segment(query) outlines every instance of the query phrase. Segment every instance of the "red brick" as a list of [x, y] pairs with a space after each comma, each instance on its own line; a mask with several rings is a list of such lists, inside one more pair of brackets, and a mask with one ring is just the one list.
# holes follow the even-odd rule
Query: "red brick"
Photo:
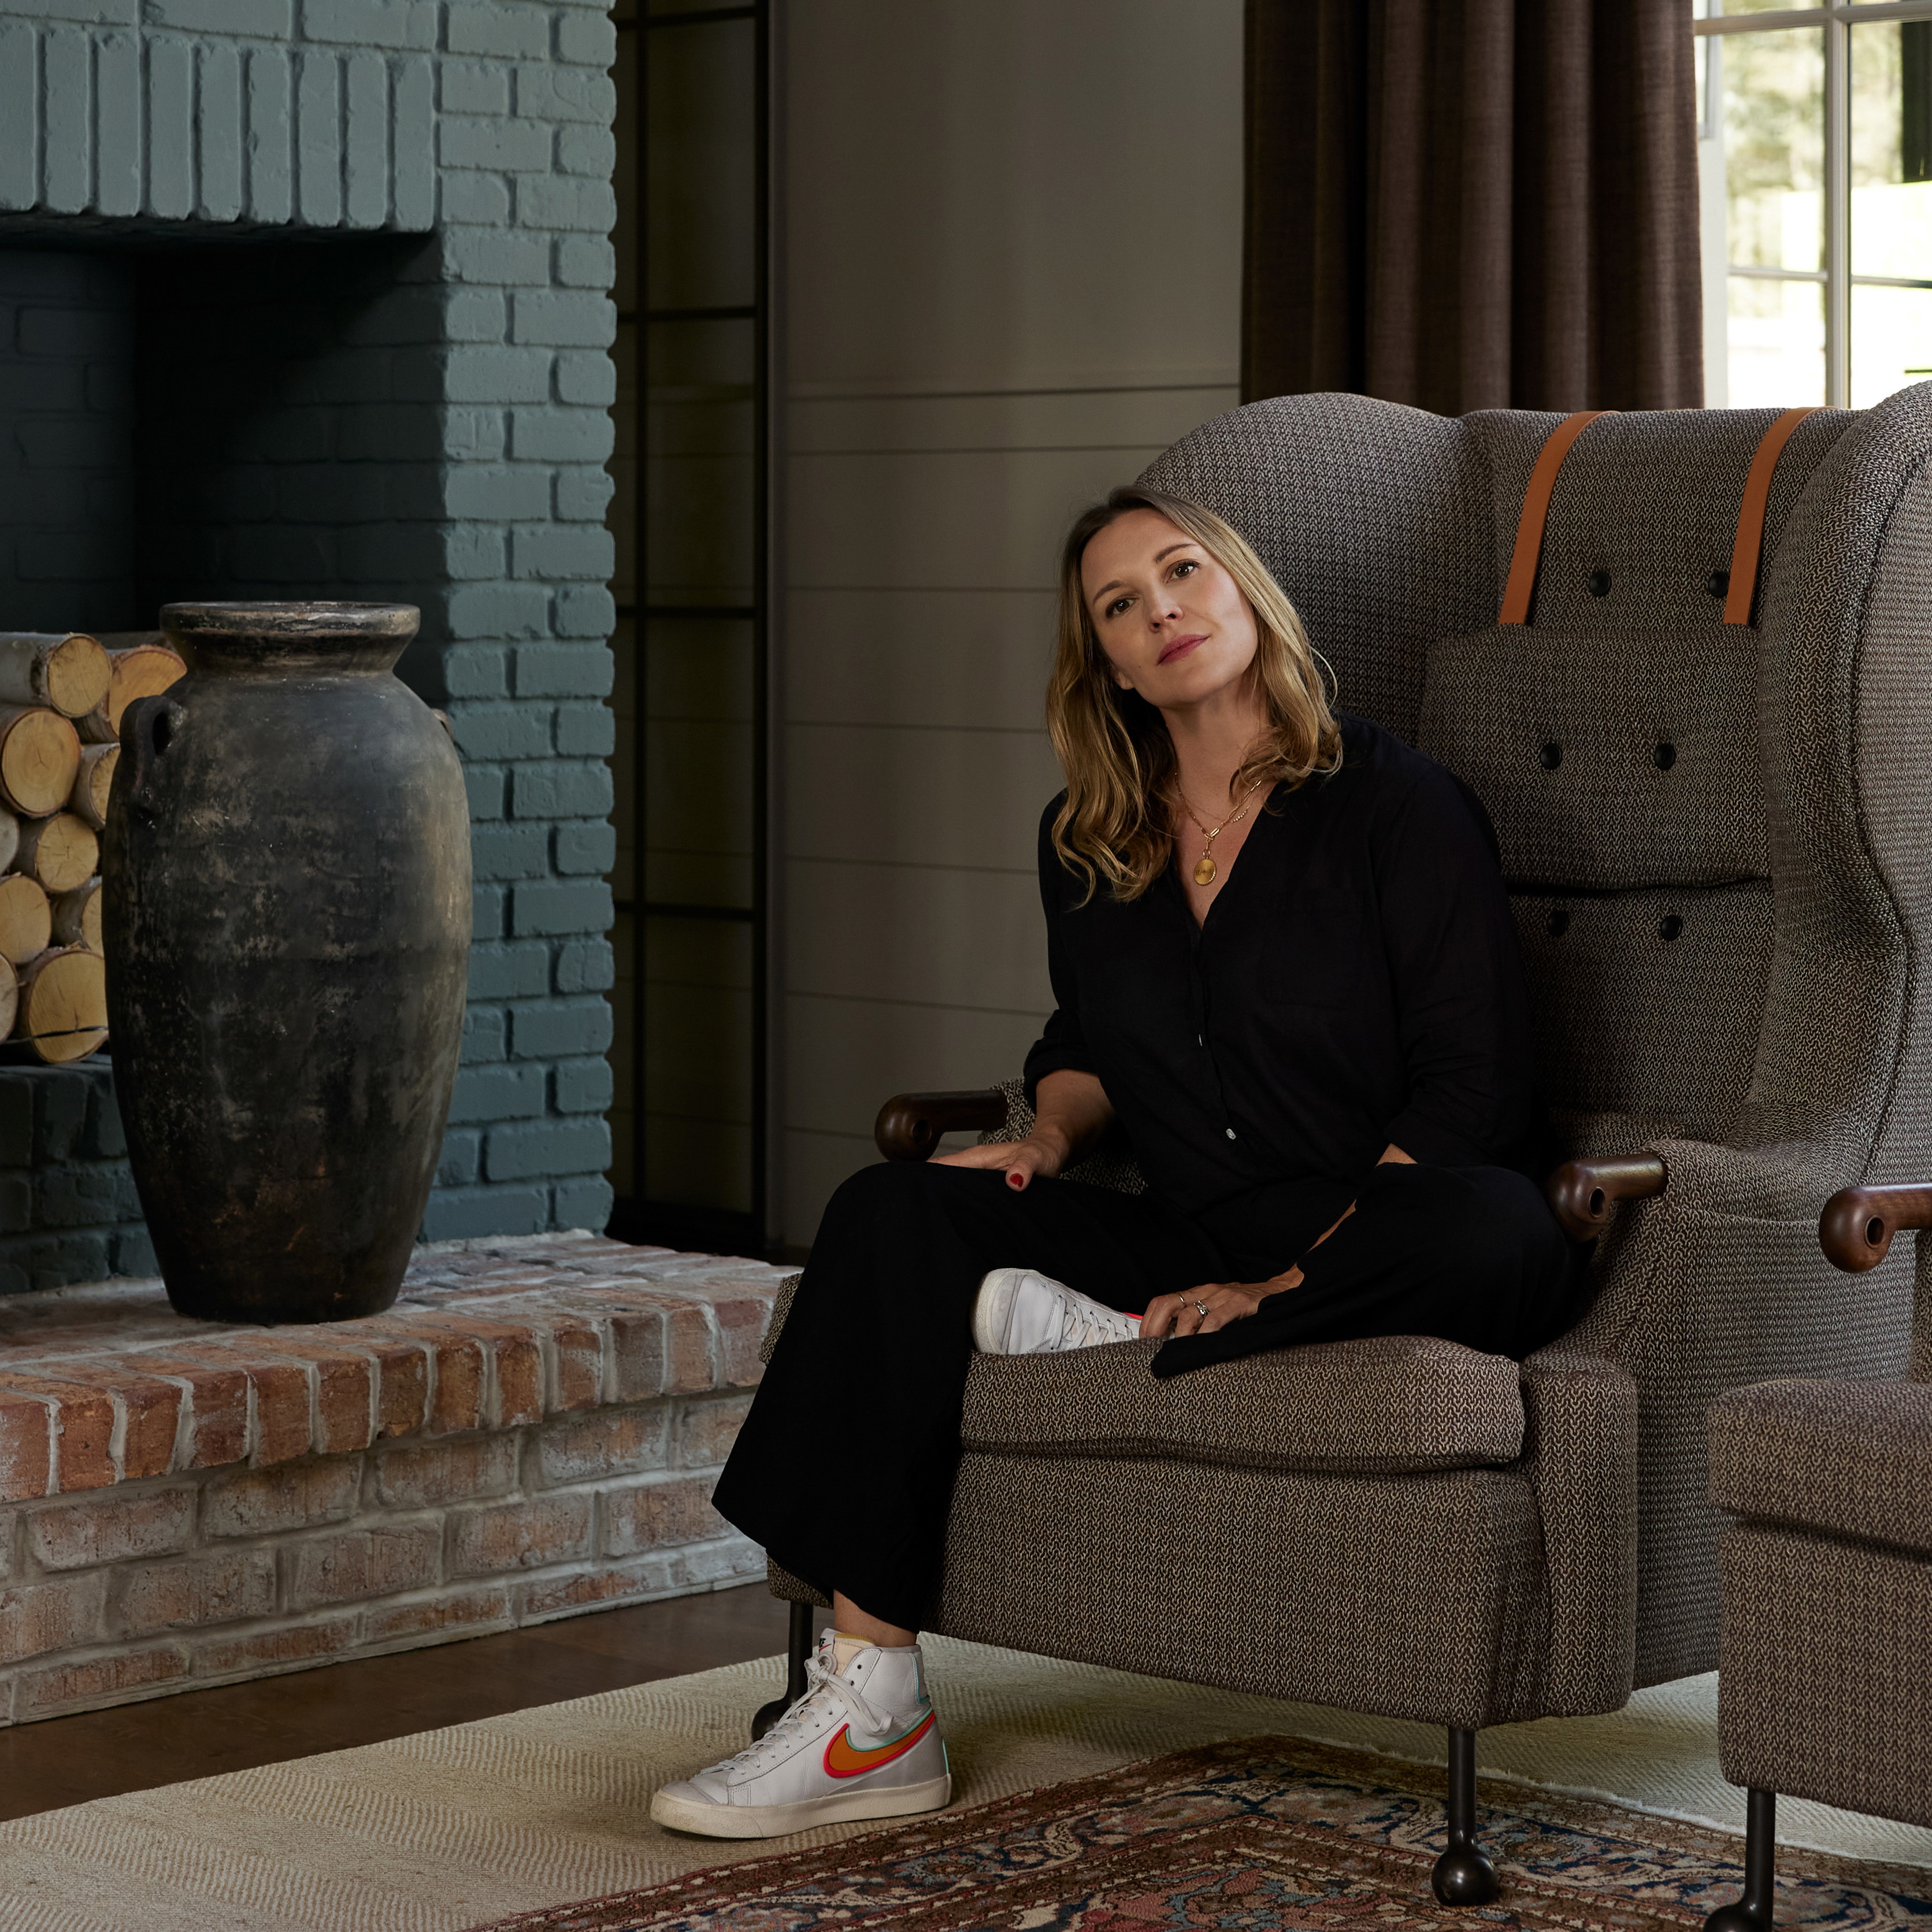
[[454, 1511], [450, 1516], [450, 1570], [455, 1575], [482, 1574], [581, 1560], [591, 1554], [591, 1499], [588, 1495], [577, 1492]]
[[373, 1644], [399, 1641], [427, 1634], [509, 1625], [513, 1621], [508, 1588], [502, 1584], [466, 1587], [430, 1598], [370, 1610], [366, 1615], [364, 1641]]
[[117, 1479], [111, 1454], [115, 1403], [106, 1390], [77, 1380], [28, 1376], [9, 1372], [0, 1385], [0, 1402], [15, 1395], [49, 1397], [57, 1404], [54, 1432], [54, 1472], [48, 1489], [56, 1493], [111, 1486]]
[[536, 1333], [529, 1327], [464, 1313], [440, 1312], [416, 1317], [424, 1326], [460, 1335], [490, 1348], [495, 1369], [495, 1412], [486, 1419], [496, 1426], [507, 1427], [539, 1421], [543, 1413], [542, 1361]]
[[662, 1321], [662, 1352], [656, 1381], [650, 1379], [652, 1365], [644, 1354], [637, 1357], [634, 1378], [622, 1352], [620, 1355], [616, 1399], [628, 1401], [658, 1393], [695, 1393], [716, 1387], [709, 1307], [702, 1300], [667, 1294], [643, 1294], [631, 1289], [592, 1290], [586, 1301], [612, 1310], [614, 1340], [621, 1322], [655, 1310]]
[[553, 1414], [596, 1407], [602, 1398], [602, 1338], [594, 1324], [560, 1310], [549, 1315], [546, 1322], [553, 1346], [554, 1373], [549, 1407]]
[[415, 1312], [369, 1320], [360, 1325], [386, 1337], [424, 1347], [434, 1364], [434, 1374], [427, 1426], [429, 1434], [461, 1433], [482, 1426], [484, 1359], [480, 1344], [433, 1324], [434, 1317]]
[[440, 1506], [453, 1502], [504, 1494], [515, 1487], [518, 1444], [514, 1436], [476, 1435], [455, 1440], [400, 1446], [383, 1451], [377, 1463], [377, 1494], [382, 1504], [392, 1507]]
[[379, 1377], [376, 1406], [379, 1436], [388, 1438], [421, 1430], [428, 1416], [430, 1355], [426, 1347], [419, 1344], [370, 1337], [366, 1344], [377, 1369]]
[[312, 1447], [322, 1454], [345, 1454], [367, 1448], [374, 1436], [372, 1364], [367, 1356], [331, 1343], [310, 1341], [278, 1333], [270, 1346], [273, 1354], [312, 1366], [314, 1379], [316, 1435]]
[[52, 1470], [51, 1402], [0, 1389], [0, 1502], [8, 1502], [45, 1496], [50, 1492]]
[[613, 1309], [608, 1324], [612, 1366], [611, 1382], [613, 1398], [618, 1402], [636, 1402], [662, 1394], [665, 1385], [665, 1319], [662, 1310], [654, 1307], [634, 1307], [628, 1304]]
[[419, 1522], [362, 1529], [350, 1529], [301, 1540], [284, 1552], [288, 1609], [295, 1610], [426, 1588], [437, 1582], [442, 1529], [439, 1522]]
[[761, 1380], [763, 1366], [759, 1356], [779, 1279], [776, 1274], [767, 1277], [726, 1275], [692, 1284], [679, 1283], [681, 1291], [703, 1293], [711, 1303], [718, 1327], [722, 1382], [740, 1387], [754, 1386]]
[[310, 1448], [311, 1398], [308, 1370], [295, 1362], [264, 1360], [262, 1343], [252, 1340], [196, 1342], [170, 1351], [170, 1372], [175, 1363], [242, 1372], [250, 1391], [252, 1460], [259, 1465], [278, 1462], [307, 1454]]
[[310, 1525], [342, 1520], [356, 1514], [360, 1496], [362, 1469], [360, 1459], [320, 1459], [282, 1464], [266, 1470], [238, 1471], [212, 1480], [204, 1492], [202, 1522], [204, 1537], [216, 1538], [274, 1534]]
[[111, 1574], [110, 1616], [116, 1628], [127, 1636], [145, 1635], [171, 1628], [208, 1624], [269, 1615], [274, 1609], [275, 1583], [274, 1556], [267, 1551], [236, 1550], [205, 1554], [165, 1563], [130, 1565]]
[[216, 1467], [244, 1460], [248, 1448], [249, 1388], [246, 1372], [232, 1364], [216, 1364], [173, 1354], [143, 1353], [124, 1358], [127, 1366], [144, 1373], [170, 1379], [184, 1390], [190, 1412], [184, 1466], [190, 1469]]
[[122, 1448], [119, 1466], [121, 1480], [134, 1480], [167, 1473], [173, 1465], [178, 1420], [184, 1394], [177, 1385], [144, 1372], [139, 1365], [122, 1360], [92, 1363], [71, 1361], [59, 1364], [60, 1374], [101, 1392], [116, 1403], [122, 1419]]
[[236, 1676], [244, 1678], [272, 1673], [280, 1667], [293, 1666], [344, 1654], [357, 1645], [359, 1615], [353, 1614], [236, 1636], [204, 1637], [193, 1646], [194, 1670], [196, 1678]]
[[702, 1543], [680, 1546], [665, 1553], [668, 1586], [675, 1593], [683, 1594], [745, 1582], [754, 1576], [762, 1581], [766, 1571], [764, 1552], [742, 1537], [735, 1534]]
[[105, 1496], [31, 1511], [27, 1518], [28, 1548], [43, 1569], [58, 1571], [174, 1554], [187, 1548], [194, 1539], [194, 1492], [186, 1486], [142, 1495]]
[[99, 1640], [106, 1587], [106, 1573], [97, 1573], [16, 1588], [0, 1594], [0, 1662], [9, 1662], [72, 1648]]
[[710, 1503], [713, 1479], [708, 1475], [656, 1480], [604, 1492], [603, 1554], [622, 1557], [643, 1551], [706, 1540], [722, 1534], [728, 1526]]
[[728, 1396], [691, 1401], [684, 1406], [677, 1423], [678, 1462], [686, 1468], [712, 1468], [723, 1465], [752, 1403], [749, 1396]]
[[547, 1425], [537, 1439], [537, 1468], [544, 1486], [549, 1488], [662, 1466], [665, 1460], [669, 1420], [668, 1406], [661, 1402], [608, 1409]]
[[596, 1606], [665, 1595], [670, 1588], [669, 1574], [664, 1558], [655, 1556], [640, 1562], [555, 1577], [536, 1579], [523, 1587], [522, 1613], [524, 1618], [534, 1621]]
[[184, 1678], [189, 1668], [186, 1653], [177, 1645], [162, 1644], [122, 1651], [107, 1657], [21, 1673], [16, 1706], [16, 1720], [53, 1714], [68, 1708], [99, 1702], [118, 1703], [141, 1689]]

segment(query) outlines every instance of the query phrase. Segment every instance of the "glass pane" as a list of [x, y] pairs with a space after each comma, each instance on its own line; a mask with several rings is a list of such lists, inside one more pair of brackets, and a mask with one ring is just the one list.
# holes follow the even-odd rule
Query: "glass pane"
[[746, 1212], [750, 1206], [752, 1099], [752, 928], [748, 923], [658, 916], [645, 920], [646, 1194], [654, 1202]]
[[1932, 291], [1855, 285], [1851, 292], [1851, 406], [1867, 408], [1899, 388], [1932, 378]]
[[648, 302], [653, 309], [749, 304], [754, 298], [756, 259], [755, 33], [748, 20], [646, 29], [649, 182], [646, 234]]
[[753, 904], [754, 826], [753, 628], [744, 622], [659, 620], [648, 626], [645, 896], [655, 903], [743, 908]]
[[1727, 406], [1789, 406], [1822, 404], [1826, 398], [1824, 290], [1820, 283], [1731, 276], [1728, 283]]
[[753, 595], [756, 456], [752, 326], [747, 322], [686, 322], [651, 324], [647, 417], [649, 526], [646, 539], [650, 601], [656, 604], [749, 604]]
[[636, 897], [635, 845], [636, 641], [640, 627], [637, 620], [628, 616], [618, 619], [613, 638], [614, 683], [611, 703], [614, 721], [615, 750], [612, 761], [614, 790], [613, 818], [616, 840], [616, 854], [610, 880], [614, 897], [621, 907]]
[[613, 453], [606, 466], [613, 482], [613, 494], [607, 510], [606, 523], [614, 538], [614, 559], [610, 592], [620, 607], [632, 606], [638, 599], [636, 577], [638, 445], [640, 400], [638, 374], [638, 350], [640, 331], [634, 320], [619, 322], [612, 351], [616, 373]]
[[1724, 116], [1724, 188], [1729, 264], [1817, 272], [1823, 266], [1823, 34], [1815, 29], [1794, 29], [1725, 36], [1712, 55], [1720, 71]]
[[637, 1119], [633, 1079], [638, 990], [634, 959], [638, 916], [629, 910], [620, 910], [616, 915], [611, 934], [615, 971], [610, 997], [613, 1015], [613, 1040], [608, 1056], [613, 1074], [614, 1096], [609, 1117], [612, 1138], [612, 1162], [607, 1177], [617, 1196], [630, 1198], [634, 1196]]
[[1694, 18], [1732, 17], [1774, 12], [1810, 10], [1824, 4], [1824, 0], [1696, 0], [1694, 12]]

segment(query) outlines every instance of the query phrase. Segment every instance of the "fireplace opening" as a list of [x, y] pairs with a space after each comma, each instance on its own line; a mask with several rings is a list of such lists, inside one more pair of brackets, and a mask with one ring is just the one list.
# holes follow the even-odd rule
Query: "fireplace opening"
[[[468, 570], [445, 515], [446, 314], [463, 295], [441, 280], [434, 239], [420, 236], [256, 233], [215, 242], [116, 232], [80, 244], [38, 236], [0, 250], [0, 632], [129, 632], [152, 628], [164, 602], [191, 598], [323, 598], [416, 603], [424, 621], [398, 671], [429, 703], [442, 704], [442, 590]], [[64, 1068], [0, 1064], [0, 1294], [154, 1269], [112, 1101], [106, 1053]], [[493, 417], [479, 412], [475, 434], [487, 437]]]

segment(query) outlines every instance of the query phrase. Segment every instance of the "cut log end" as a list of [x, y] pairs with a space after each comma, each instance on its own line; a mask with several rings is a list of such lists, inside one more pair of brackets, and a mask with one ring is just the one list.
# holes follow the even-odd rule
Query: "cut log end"
[[98, 838], [93, 828], [77, 813], [62, 812], [28, 825], [22, 831], [14, 868], [35, 879], [51, 899], [84, 885], [98, 871], [100, 855]]
[[105, 697], [80, 724], [82, 734], [91, 742], [116, 742], [124, 711], [134, 699], [163, 692], [186, 674], [185, 662], [178, 652], [165, 644], [145, 643], [110, 654], [110, 680]]
[[82, 748], [81, 766], [68, 803], [69, 809], [81, 817], [98, 831], [105, 830], [114, 772], [119, 755], [118, 744], [88, 745]]
[[111, 662], [106, 651], [92, 637], [76, 634], [64, 638], [46, 657], [44, 674], [45, 701], [68, 718], [77, 718], [94, 710], [107, 698], [111, 681]]
[[82, 944], [98, 952], [105, 952], [103, 941], [101, 880], [97, 875], [80, 886], [63, 893], [52, 906], [52, 940], [58, 946]]
[[106, 700], [112, 676], [109, 653], [94, 636], [76, 633], [50, 634], [0, 632], [0, 702], [25, 706], [47, 705], [72, 718], [92, 711]]
[[80, 766], [81, 747], [73, 724], [67, 718], [46, 709], [0, 707], [0, 792], [7, 806], [28, 818], [42, 818], [59, 810], [70, 797]]
[[46, 951], [32, 961], [21, 975], [15, 1037], [27, 1044], [36, 1058], [50, 1064], [63, 1064], [85, 1058], [104, 1044], [107, 1037], [105, 963], [100, 956], [82, 946]]
[[48, 949], [52, 937], [52, 913], [46, 894], [36, 881], [21, 874], [11, 874], [0, 878], [0, 955], [16, 966], [22, 965]]

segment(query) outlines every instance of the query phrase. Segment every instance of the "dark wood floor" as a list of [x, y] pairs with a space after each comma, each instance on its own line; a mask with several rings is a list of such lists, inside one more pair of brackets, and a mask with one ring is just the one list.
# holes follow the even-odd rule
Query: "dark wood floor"
[[88, 1800], [337, 1750], [772, 1654], [785, 1648], [788, 1610], [760, 1584], [598, 1613], [519, 1631], [0, 1730], [0, 1819], [16, 1817]]

